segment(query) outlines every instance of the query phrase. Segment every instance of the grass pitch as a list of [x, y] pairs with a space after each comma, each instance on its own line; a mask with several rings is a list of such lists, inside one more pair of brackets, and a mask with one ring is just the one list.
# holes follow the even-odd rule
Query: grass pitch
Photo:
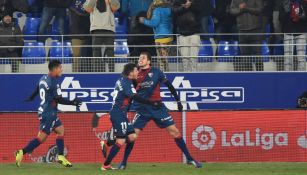
[[0, 175], [103, 175], [101, 174], [110, 175], [307, 175], [307, 163], [209, 163], [205, 164], [204, 168], [196, 169], [192, 166], [176, 163], [172, 164], [158, 163], [131, 163], [126, 170], [104, 171], [105, 172], [100, 171], [100, 164], [74, 164], [74, 167], [70, 168], [65, 168], [58, 164], [36, 164], [33, 163], [29, 164], [24, 164], [19, 168], [16, 167], [15, 164], [0, 164]]

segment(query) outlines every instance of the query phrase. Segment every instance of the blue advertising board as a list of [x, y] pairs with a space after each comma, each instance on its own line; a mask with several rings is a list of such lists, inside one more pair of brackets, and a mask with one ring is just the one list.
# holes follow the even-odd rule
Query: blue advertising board
[[[185, 110], [223, 109], [269, 109], [296, 108], [297, 97], [307, 90], [307, 73], [171, 73], [166, 75], [177, 90], [180, 97], [184, 104]], [[77, 110], [84, 111], [92, 111], [107, 110], [111, 109], [113, 88], [116, 81], [120, 76], [119, 74], [66, 74], [59, 78], [58, 82], [62, 89], [63, 96], [72, 99], [76, 97], [80, 98], [85, 103]], [[0, 96], [1, 100], [0, 107], [0, 111], [36, 111], [39, 103], [38, 97], [32, 102], [24, 102], [24, 99], [31, 94], [42, 75], [38, 74], [0, 74]], [[165, 86], [161, 86], [161, 96], [167, 107], [172, 110], [176, 110], [176, 104]], [[74, 111], [78, 109], [70, 106], [59, 106], [59, 109], [65, 111]]]

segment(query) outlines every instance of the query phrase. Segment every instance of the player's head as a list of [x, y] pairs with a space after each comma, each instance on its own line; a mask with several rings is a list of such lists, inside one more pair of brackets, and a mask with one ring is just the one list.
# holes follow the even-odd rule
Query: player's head
[[141, 68], [148, 68], [150, 66], [151, 62], [151, 54], [149, 52], [145, 51], [143, 52], [141, 52], [138, 62], [138, 66]]
[[63, 71], [61, 63], [59, 60], [51, 60], [48, 65], [49, 72], [52, 76], [56, 77], [60, 77], [61, 76]]
[[136, 65], [133, 63], [129, 63], [125, 65], [123, 70], [122, 75], [128, 78], [133, 80], [137, 79], [138, 74], [138, 70]]

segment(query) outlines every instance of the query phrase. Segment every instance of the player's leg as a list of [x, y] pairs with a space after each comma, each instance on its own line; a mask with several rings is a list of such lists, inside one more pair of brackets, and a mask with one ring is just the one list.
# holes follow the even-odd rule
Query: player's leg
[[18, 166], [19, 168], [23, 159], [23, 155], [26, 154], [30, 153], [46, 140], [46, 139], [48, 136], [47, 134], [41, 131], [38, 134], [38, 136], [30, 141], [24, 148], [19, 150], [15, 152], [15, 156], [17, 168]]
[[[137, 138], [142, 129], [143, 129], [150, 120], [150, 117], [145, 114], [145, 112], [137, 112], [135, 116], [134, 117], [133, 122], [132, 122], [136, 136], [136, 138]], [[121, 163], [119, 164], [118, 169], [126, 169], [128, 159], [133, 149], [134, 145], [134, 141], [132, 142], [128, 140], [127, 141], [127, 142], [125, 150], [123, 159]], [[142, 115], [139, 114], [142, 113]], [[144, 114], [146, 115], [143, 115]]]
[[110, 118], [114, 129], [114, 133], [116, 137], [116, 142], [114, 146], [111, 149], [106, 159], [101, 168], [101, 170], [111, 170], [115, 169], [111, 166], [111, 163], [114, 158], [118, 153], [123, 145], [126, 143], [126, 139], [127, 137], [133, 141], [136, 139], [136, 135], [134, 131], [134, 129], [132, 125], [128, 120], [128, 119], [124, 113], [115, 111], [111, 111], [113, 112], [110, 112], [111, 117]]
[[36, 138], [32, 139], [24, 148], [19, 150], [15, 152], [16, 165], [19, 167], [21, 164], [23, 157], [23, 155], [33, 152], [38, 146], [44, 142], [50, 133], [52, 129], [52, 118], [51, 120], [48, 116], [50, 115], [45, 115], [47, 116], [42, 116], [40, 119], [40, 130]]
[[194, 159], [193, 158], [190, 154], [190, 152], [189, 152], [185, 142], [179, 130], [175, 125], [174, 123], [166, 128], [168, 132], [174, 139], [176, 144], [182, 152], [183, 152], [187, 159], [187, 163], [189, 164], [193, 164], [196, 168], [201, 168], [202, 166], [202, 164]]
[[55, 124], [55, 128], [54, 130], [57, 135], [56, 142], [56, 143], [58, 150], [58, 163], [59, 163], [66, 167], [72, 167], [72, 164], [65, 158], [64, 153], [64, 127], [58, 118], [57, 119]]
[[171, 136], [173, 137], [176, 144], [182, 152], [183, 152], [187, 159], [187, 163], [195, 165], [196, 168], [198, 168], [202, 167], [202, 164], [194, 160], [192, 156], [190, 154], [187, 147], [185, 142], [179, 130], [175, 125], [175, 123], [172, 117], [168, 112], [167, 108], [164, 106], [159, 109], [152, 109], [152, 112], [151, 110], [154, 120], [154, 121], [158, 127], [162, 128], [166, 128], [166, 129]]
[[135, 129], [135, 137], [136, 138], [132, 139], [128, 137], [126, 140], [126, 145], [123, 159], [121, 163], [119, 164], [118, 169], [126, 169], [128, 159], [134, 147], [135, 141], [136, 140], [138, 136], [141, 131], [140, 129]]

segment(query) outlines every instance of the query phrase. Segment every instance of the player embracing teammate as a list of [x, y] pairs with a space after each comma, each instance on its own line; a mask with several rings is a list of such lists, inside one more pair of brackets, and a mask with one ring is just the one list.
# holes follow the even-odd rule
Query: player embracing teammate
[[[146, 126], [149, 121], [153, 120], [159, 128], [167, 130], [169, 134], [173, 137], [176, 144], [182, 152], [183, 152], [187, 159], [187, 164], [193, 165], [197, 168], [201, 168], [202, 164], [194, 159], [190, 154], [188, 150], [185, 142], [180, 132], [176, 126], [172, 117], [168, 112], [166, 106], [162, 103], [160, 93], [160, 87], [161, 83], [165, 84], [168, 88], [176, 100], [177, 101], [178, 109], [181, 112], [183, 108], [177, 93], [175, 89], [169, 80], [168, 80], [163, 72], [157, 68], [151, 66], [151, 55], [147, 52], [142, 52], [139, 58], [138, 65], [139, 69], [139, 73], [136, 80], [136, 85], [135, 89], [138, 96], [144, 99], [160, 104], [161, 105], [156, 106], [148, 104], [141, 103], [135, 100], [133, 104], [136, 111], [136, 113], [131, 126], [129, 123], [129, 132], [133, 132], [131, 128], [134, 128], [133, 134], [134, 134], [132, 142], [130, 137], [127, 137], [126, 142], [126, 146], [124, 156], [122, 161], [118, 167], [118, 169], [126, 169], [128, 158], [134, 146], [134, 142], [137, 137], [142, 130]], [[112, 155], [113, 146], [108, 156]], [[110, 114], [112, 119], [112, 111]], [[125, 119], [127, 123], [129, 119]], [[116, 144], [114, 148], [118, 147]], [[102, 168], [103, 171], [107, 169]], [[113, 125], [113, 128], [117, 129]]]

